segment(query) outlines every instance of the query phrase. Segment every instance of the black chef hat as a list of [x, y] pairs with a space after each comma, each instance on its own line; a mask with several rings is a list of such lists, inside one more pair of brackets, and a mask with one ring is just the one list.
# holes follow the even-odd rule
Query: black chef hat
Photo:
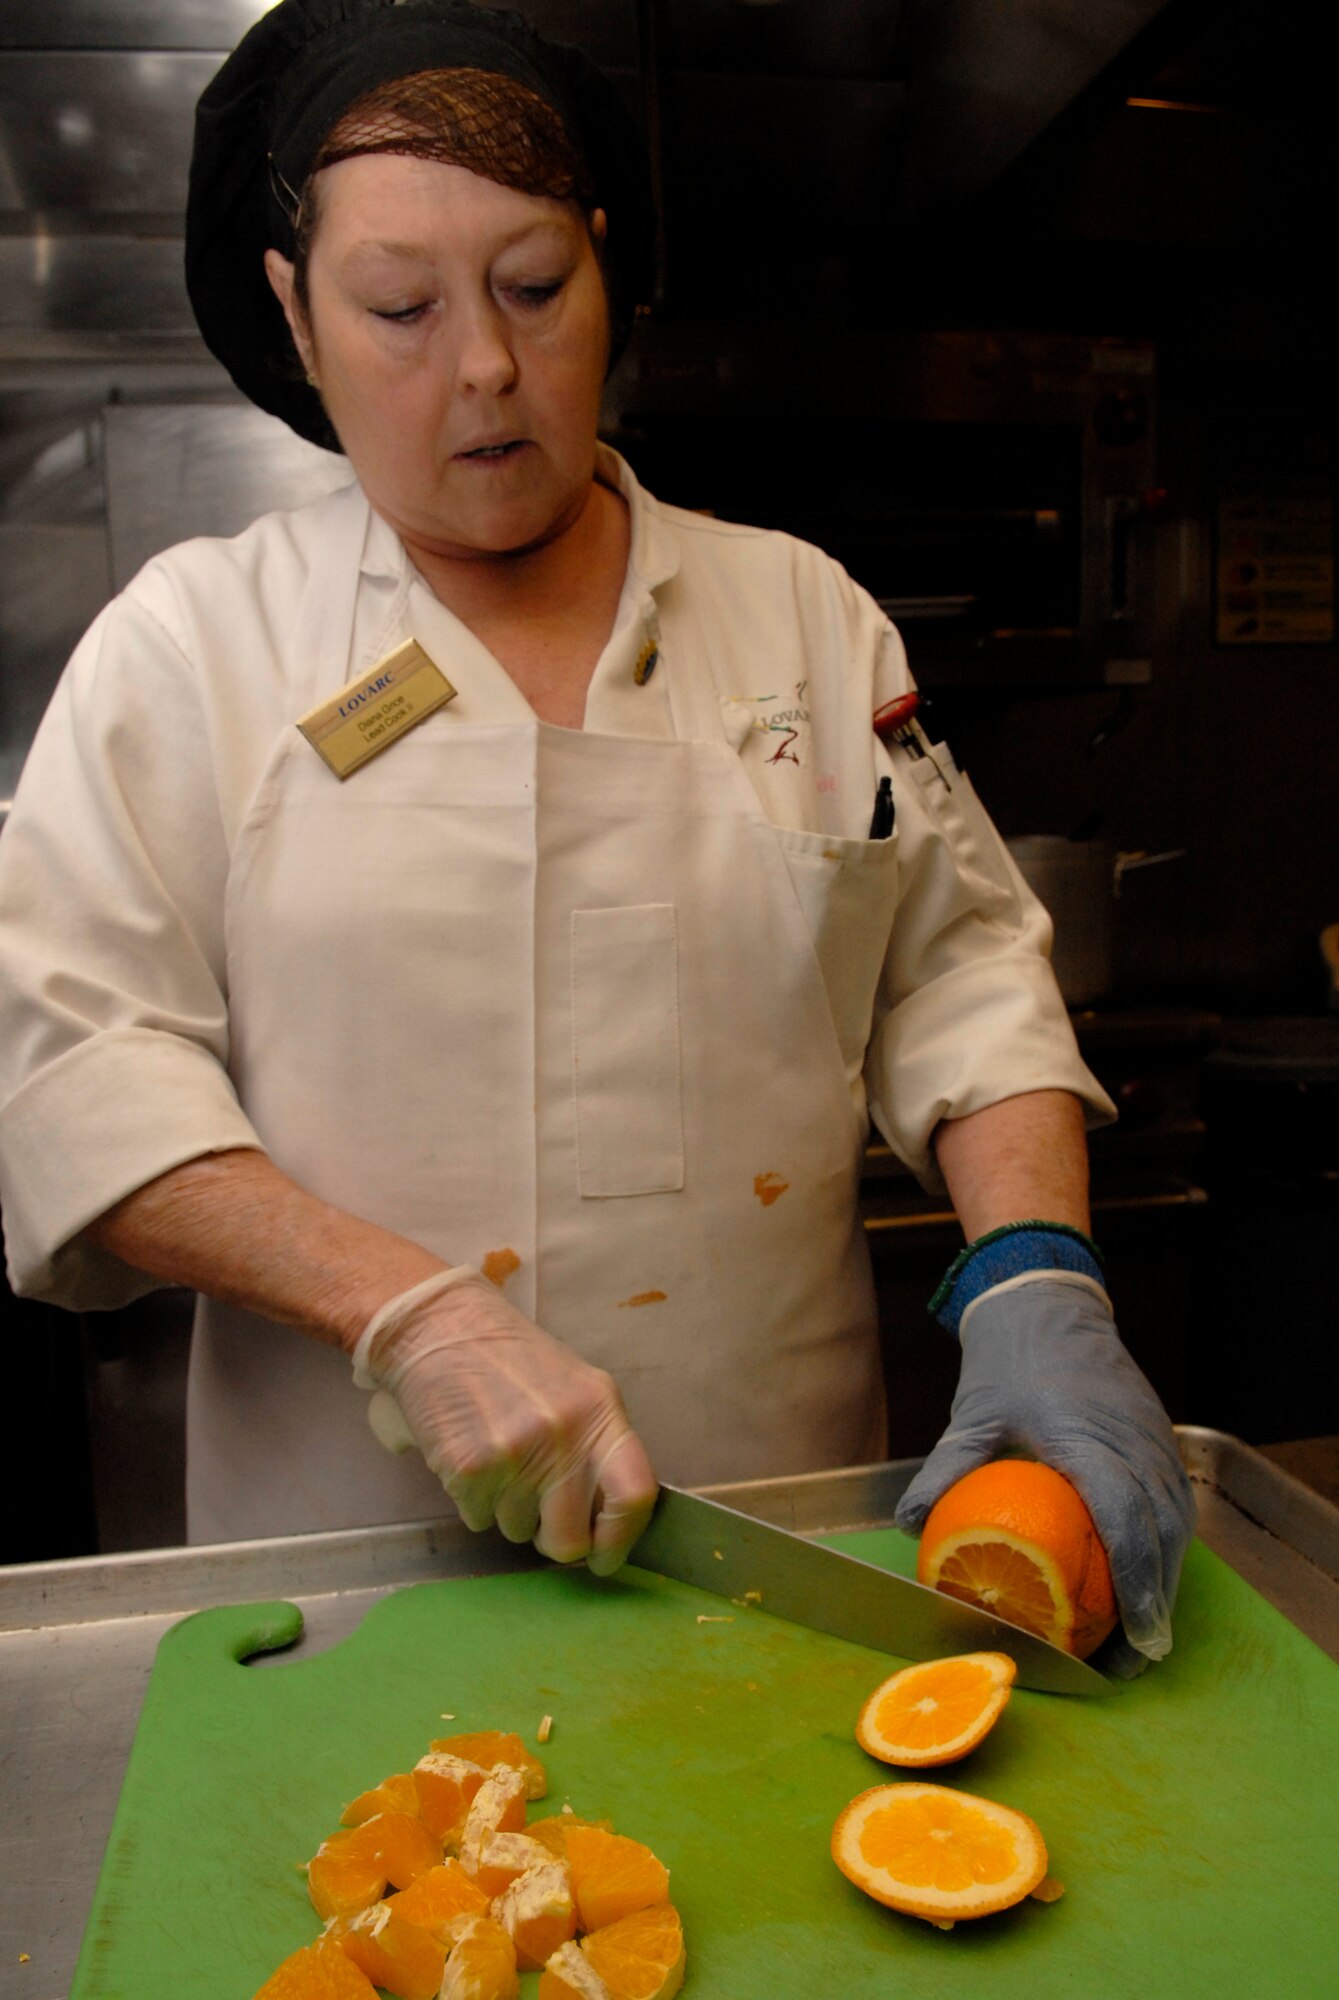
[[316, 391], [295, 373], [288, 327], [262, 267], [266, 247], [292, 252], [292, 229], [275, 184], [300, 190], [327, 132], [355, 101], [375, 86], [425, 70], [468, 67], [505, 75], [529, 88], [556, 111], [590, 175], [596, 203], [609, 217], [604, 254], [615, 358], [625, 344], [635, 309], [650, 298], [653, 269], [654, 215], [646, 150], [637, 127], [609, 80], [580, 50], [546, 42], [519, 13], [477, 6], [470, 0], [280, 0], [247, 34], [203, 93], [197, 108], [186, 220], [186, 283], [204, 340], [249, 399], [319, 445], [339, 449]]

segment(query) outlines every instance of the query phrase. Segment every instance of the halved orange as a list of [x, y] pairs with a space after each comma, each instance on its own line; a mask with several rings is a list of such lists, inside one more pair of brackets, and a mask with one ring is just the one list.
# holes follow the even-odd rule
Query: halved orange
[[417, 1790], [411, 1773], [397, 1773], [386, 1778], [377, 1786], [361, 1794], [345, 1807], [340, 1822], [342, 1826], [357, 1826], [375, 1814], [390, 1811], [401, 1811], [416, 1815], [418, 1810]]
[[997, 1913], [1028, 1896], [1047, 1874], [1047, 1853], [1040, 1831], [1027, 1815], [989, 1800], [931, 1784], [909, 1781], [864, 1791], [845, 1807], [834, 1825], [831, 1846], [834, 1862], [855, 1885], [881, 1904], [941, 1924]]
[[256, 1993], [253, 2000], [377, 2000], [375, 1989], [367, 1977], [333, 1941], [322, 1938], [287, 1957]]
[[396, 1996], [396, 2000], [437, 2000], [446, 1958], [445, 1947], [427, 1929], [405, 1920], [383, 1901], [349, 1919], [336, 1920], [328, 1933], [374, 1985]]
[[495, 1900], [491, 1910], [515, 1943], [518, 1964], [522, 1970], [539, 1970], [558, 1947], [574, 1937], [578, 1925], [567, 1865], [558, 1861], [546, 1861], [514, 1879]]
[[458, 1939], [448, 1956], [440, 1991], [440, 2000], [515, 2000], [519, 1992], [516, 1951], [509, 1935], [495, 1920], [485, 1916], [464, 1921]]
[[909, 1768], [949, 1764], [965, 1756], [985, 1738], [1008, 1702], [1016, 1674], [1015, 1662], [1003, 1653], [979, 1652], [919, 1663], [893, 1674], [871, 1693], [861, 1710], [854, 1731], [862, 1748], [885, 1763]]
[[670, 2000], [679, 1990], [684, 1976], [685, 1956], [681, 1922], [677, 1912], [667, 1902], [639, 1911], [582, 1938], [581, 1950], [608, 1989], [610, 2000]]
[[1088, 1509], [1070, 1482], [1048, 1465], [1026, 1460], [996, 1460], [975, 1469], [947, 1491], [931, 1511], [922, 1530], [918, 1559], [919, 1581], [980, 1607], [1078, 1656], [1087, 1657], [1112, 1630], [1118, 1617], [1109, 1563]]
[[451, 1755], [490, 1771], [496, 1764], [505, 1764], [522, 1771], [526, 1779], [526, 1797], [532, 1800], [542, 1799], [547, 1793], [547, 1777], [544, 1765], [525, 1745], [517, 1733], [491, 1730], [461, 1733], [450, 1737], [434, 1739], [429, 1747], [433, 1753]]
[[462, 1917], [486, 1913], [490, 1899], [483, 1886], [475, 1882], [455, 1859], [450, 1859], [419, 1876], [409, 1887], [386, 1899], [387, 1906], [405, 1920], [428, 1929], [443, 1943], [449, 1942], [455, 1922]]
[[579, 1929], [593, 1932], [635, 1912], [669, 1900], [669, 1873], [649, 1848], [635, 1840], [592, 1826], [573, 1826], [566, 1835], [566, 1850]]

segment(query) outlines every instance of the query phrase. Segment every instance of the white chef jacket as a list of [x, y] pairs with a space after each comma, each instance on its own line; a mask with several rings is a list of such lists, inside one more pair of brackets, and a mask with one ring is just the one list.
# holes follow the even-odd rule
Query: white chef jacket
[[[9, 1271], [16, 1291], [79, 1309], [119, 1306], [151, 1288], [150, 1281], [94, 1248], [81, 1232], [117, 1200], [185, 1159], [261, 1142], [230, 1070], [229, 957], [223, 907], [235, 851], [274, 742], [311, 703], [311, 668], [295, 609], [325, 584], [332, 546], [362, 546], [347, 649], [328, 694], [406, 637], [408, 602], [425, 591], [399, 541], [354, 485], [309, 507], [264, 517], [231, 541], [197, 539], [154, 559], [97, 620], [73, 656], [31, 751], [0, 851], [0, 1178]], [[920, 761], [884, 748], [871, 729], [873, 711], [912, 686], [900, 637], [871, 598], [823, 553], [786, 535], [727, 524], [661, 504], [643, 491], [622, 459], [602, 447], [599, 476], [624, 494], [632, 517], [629, 565], [613, 631], [590, 681], [584, 729], [612, 738], [676, 739], [672, 676], [693, 675], [781, 839], [823, 972], [862, 1132], [870, 1118], [925, 1186], [940, 1186], [930, 1144], [936, 1125], [1018, 1093], [1053, 1087], [1075, 1093], [1096, 1122], [1114, 1114], [1081, 1060], [1047, 958], [1050, 924], [944, 746]], [[833, 920], [821, 839], [865, 840], [879, 776], [893, 776], [899, 849], [896, 910], [874, 998], [847, 990], [850, 923]], [[430, 650], [457, 690], [454, 724], [534, 723], [528, 703], [483, 645], [434, 599]], [[324, 962], [294, 1006], [323, 1004], [333, 969]], [[347, 978], [367, 978], [352, 928]]]

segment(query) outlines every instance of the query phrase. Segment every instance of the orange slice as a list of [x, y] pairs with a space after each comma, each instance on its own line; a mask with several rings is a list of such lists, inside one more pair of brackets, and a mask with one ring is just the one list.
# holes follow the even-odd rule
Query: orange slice
[[610, 1990], [577, 1943], [569, 1942], [560, 1947], [548, 1960], [541, 1974], [538, 1991], [538, 2000], [611, 2000]]
[[471, 1801], [460, 1837], [460, 1860], [469, 1874], [477, 1873], [482, 1843], [488, 1835], [500, 1832], [521, 1832], [526, 1822], [525, 1776], [514, 1768], [503, 1765], [493, 1769]]
[[349, 1919], [337, 1920], [328, 1933], [374, 1985], [396, 1996], [396, 2000], [436, 2000], [442, 1979], [446, 1956], [445, 1948], [428, 1930], [405, 1920], [383, 1901]]
[[943, 1765], [959, 1760], [979, 1744], [994, 1725], [1008, 1702], [1017, 1670], [1014, 1661], [1001, 1653], [979, 1652], [916, 1664], [894, 1674], [873, 1691], [859, 1713], [855, 1733], [862, 1748], [885, 1763], [908, 1767]]
[[975, 1469], [949, 1489], [930, 1512], [922, 1531], [918, 1560], [918, 1580], [1021, 1626], [1079, 1657], [1087, 1657], [1115, 1627], [1117, 1611], [1109, 1564], [1091, 1516], [1075, 1488], [1050, 1466], [1027, 1460], [997, 1460]]
[[527, 1749], [520, 1736], [512, 1732], [482, 1731], [462, 1733], [451, 1737], [434, 1739], [429, 1747], [433, 1753], [452, 1755], [487, 1770], [504, 1763], [521, 1771], [526, 1779], [526, 1797], [532, 1800], [542, 1799], [547, 1794], [547, 1778], [544, 1764]]
[[412, 1774], [417, 1794], [419, 1815], [427, 1826], [445, 1842], [458, 1841], [470, 1804], [488, 1775], [485, 1768], [447, 1752], [434, 1752], [417, 1761]]
[[664, 1903], [632, 1914], [581, 1939], [581, 1948], [608, 1990], [611, 2000], [669, 2000], [678, 1992], [684, 1977], [685, 1957], [680, 1917], [670, 1904]]
[[458, 1918], [486, 1913], [489, 1897], [484, 1888], [470, 1877], [457, 1860], [452, 1859], [423, 1873], [406, 1889], [386, 1899], [388, 1907], [405, 1920], [428, 1929], [443, 1943], [448, 1942]]
[[494, 1919], [484, 1916], [467, 1920], [462, 1925], [459, 1937], [448, 1957], [440, 1991], [440, 2000], [515, 2000], [519, 1992], [516, 1950], [507, 1932]]
[[373, 1842], [365, 1839], [361, 1827], [338, 1832], [323, 1841], [307, 1868], [308, 1895], [318, 1915], [324, 1919], [351, 1916], [378, 1900], [386, 1887], [387, 1875]]
[[518, 1964], [522, 1970], [539, 1970], [558, 1947], [573, 1938], [578, 1927], [567, 1864], [557, 1861], [546, 1861], [514, 1879], [493, 1902], [493, 1914], [515, 1943]]
[[486, 1834], [481, 1845], [474, 1880], [479, 1888], [490, 1900], [496, 1897], [514, 1880], [529, 1869], [554, 1858], [546, 1846], [521, 1831], [499, 1831]]
[[346, 1806], [341, 1816], [341, 1826], [357, 1826], [375, 1814], [390, 1811], [399, 1811], [417, 1815], [418, 1808], [417, 1791], [412, 1774], [402, 1773], [387, 1777], [377, 1786], [361, 1794]]
[[593, 1932], [635, 1912], [669, 1900], [669, 1873], [648, 1847], [635, 1840], [596, 1827], [574, 1826], [567, 1833], [566, 1848], [579, 1929]]
[[323, 1842], [308, 1867], [308, 1891], [314, 1907], [323, 1918], [350, 1916], [380, 1899], [388, 1882], [405, 1889], [420, 1875], [442, 1862], [441, 1844], [421, 1821], [406, 1812], [377, 1813], [357, 1827], [340, 1830]]
[[1040, 1831], [1028, 1816], [992, 1801], [931, 1784], [911, 1781], [866, 1790], [843, 1809], [834, 1826], [831, 1847], [836, 1866], [859, 1888], [888, 1907], [941, 1924], [992, 1914], [1025, 1898], [1047, 1875], [1047, 1853]]
[[367, 1977], [334, 1942], [323, 1939], [302, 1948], [286, 1958], [254, 1996], [254, 2000], [376, 2000], [375, 1989]]
[[528, 1837], [541, 1842], [556, 1859], [566, 1858], [568, 1836], [571, 1830], [580, 1827], [595, 1827], [607, 1832], [612, 1832], [612, 1823], [607, 1820], [588, 1820], [569, 1812], [563, 1812], [530, 1822], [526, 1829]]

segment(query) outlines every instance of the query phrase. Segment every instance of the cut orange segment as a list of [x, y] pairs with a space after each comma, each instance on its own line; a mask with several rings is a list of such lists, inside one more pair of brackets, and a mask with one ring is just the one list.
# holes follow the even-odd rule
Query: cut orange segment
[[1016, 1675], [1015, 1662], [1003, 1653], [979, 1652], [920, 1663], [896, 1672], [875, 1689], [860, 1710], [855, 1733], [862, 1748], [885, 1763], [908, 1767], [942, 1766], [962, 1758], [982, 1741], [998, 1719], [1008, 1701]]
[[440, 2000], [515, 2000], [519, 1992], [516, 1951], [509, 1934], [494, 1920], [485, 1916], [466, 1920], [462, 1925], [458, 1939], [448, 1956], [440, 1991]]
[[513, 1880], [493, 1902], [493, 1914], [515, 1943], [518, 1963], [522, 1970], [539, 1970], [560, 1945], [576, 1936], [577, 1920], [567, 1865], [559, 1861], [546, 1861]]
[[441, 1843], [420, 1820], [407, 1813], [389, 1812], [375, 1815], [358, 1826], [340, 1830], [324, 1841], [308, 1867], [308, 1891], [314, 1907], [323, 1918], [351, 1916], [380, 1899], [388, 1882], [402, 1889], [442, 1860]]
[[405, 1920], [383, 1901], [349, 1919], [337, 1920], [328, 1933], [372, 1983], [402, 2000], [435, 2000], [441, 1984], [446, 1956], [445, 1947], [428, 1930]]
[[375, 1815], [355, 1831], [374, 1851], [384, 1868], [386, 1879], [398, 1889], [405, 1889], [420, 1876], [443, 1862], [442, 1844], [422, 1821], [413, 1814], [399, 1811], [390, 1811]]
[[521, 1874], [554, 1858], [547, 1847], [526, 1833], [515, 1831], [500, 1831], [487, 1833], [482, 1842], [473, 1879], [479, 1888], [490, 1900], [498, 1895]]
[[560, 1947], [546, 1963], [541, 1975], [538, 1991], [538, 2000], [611, 2000], [610, 1991], [578, 1943], [570, 1942]]
[[556, 1859], [566, 1858], [568, 1834], [575, 1828], [586, 1827], [612, 1832], [612, 1823], [606, 1819], [588, 1820], [567, 1811], [530, 1822], [526, 1829], [527, 1836], [541, 1842]]
[[1114, 1629], [1117, 1611], [1109, 1564], [1090, 1513], [1074, 1487], [1050, 1466], [1027, 1460], [997, 1460], [974, 1470], [948, 1490], [931, 1511], [922, 1530], [918, 1560], [918, 1580], [1013, 1623], [1084, 1659]]
[[612, 2000], [669, 2000], [678, 1992], [684, 1977], [685, 1957], [681, 1921], [673, 1906], [664, 1903], [632, 1914], [607, 1927], [590, 1933], [581, 1940], [581, 1949], [605, 1985]]
[[409, 1887], [386, 1899], [388, 1907], [405, 1920], [428, 1929], [442, 1942], [447, 1942], [454, 1924], [460, 1917], [484, 1914], [488, 1908], [489, 1896], [482, 1885], [473, 1880], [456, 1860], [452, 1859], [421, 1874]]
[[547, 1777], [544, 1764], [526, 1747], [518, 1733], [498, 1731], [478, 1731], [433, 1740], [430, 1746], [432, 1753], [451, 1755], [488, 1770], [501, 1763], [520, 1770], [526, 1778], [526, 1797], [532, 1800], [542, 1799], [547, 1794]]
[[336, 1944], [323, 1938], [290, 1954], [255, 1994], [254, 2000], [377, 2000], [375, 1989], [367, 1977]]
[[579, 1929], [593, 1932], [635, 1912], [669, 1900], [669, 1873], [649, 1848], [636, 1840], [594, 1827], [576, 1825], [567, 1833], [566, 1850]]
[[377, 1786], [361, 1794], [346, 1806], [341, 1816], [341, 1825], [347, 1827], [358, 1826], [375, 1814], [390, 1811], [399, 1811], [417, 1815], [418, 1809], [417, 1789], [410, 1773], [390, 1775]]
[[412, 1774], [417, 1794], [419, 1814], [425, 1824], [445, 1842], [458, 1841], [470, 1804], [488, 1775], [485, 1768], [446, 1752], [434, 1752], [417, 1761]]
[[911, 1781], [866, 1790], [843, 1809], [834, 1826], [831, 1847], [836, 1865], [859, 1889], [886, 1906], [940, 1924], [992, 1914], [1025, 1898], [1047, 1875], [1047, 1852], [1039, 1829], [1027, 1815], [991, 1801], [932, 1784]]
[[482, 1842], [490, 1834], [501, 1832], [521, 1832], [526, 1822], [525, 1776], [511, 1766], [494, 1767], [471, 1801], [460, 1837], [460, 1860], [468, 1873], [477, 1873]]
[[354, 1915], [380, 1898], [387, 1884], [386, 1868], [376, 1852], [375, 1842], [365, 1839], [361, 1827], [335, 1833], [324, 1841], [307, 1867], [308, 1895], [318, 1915], [325, 1919]]

